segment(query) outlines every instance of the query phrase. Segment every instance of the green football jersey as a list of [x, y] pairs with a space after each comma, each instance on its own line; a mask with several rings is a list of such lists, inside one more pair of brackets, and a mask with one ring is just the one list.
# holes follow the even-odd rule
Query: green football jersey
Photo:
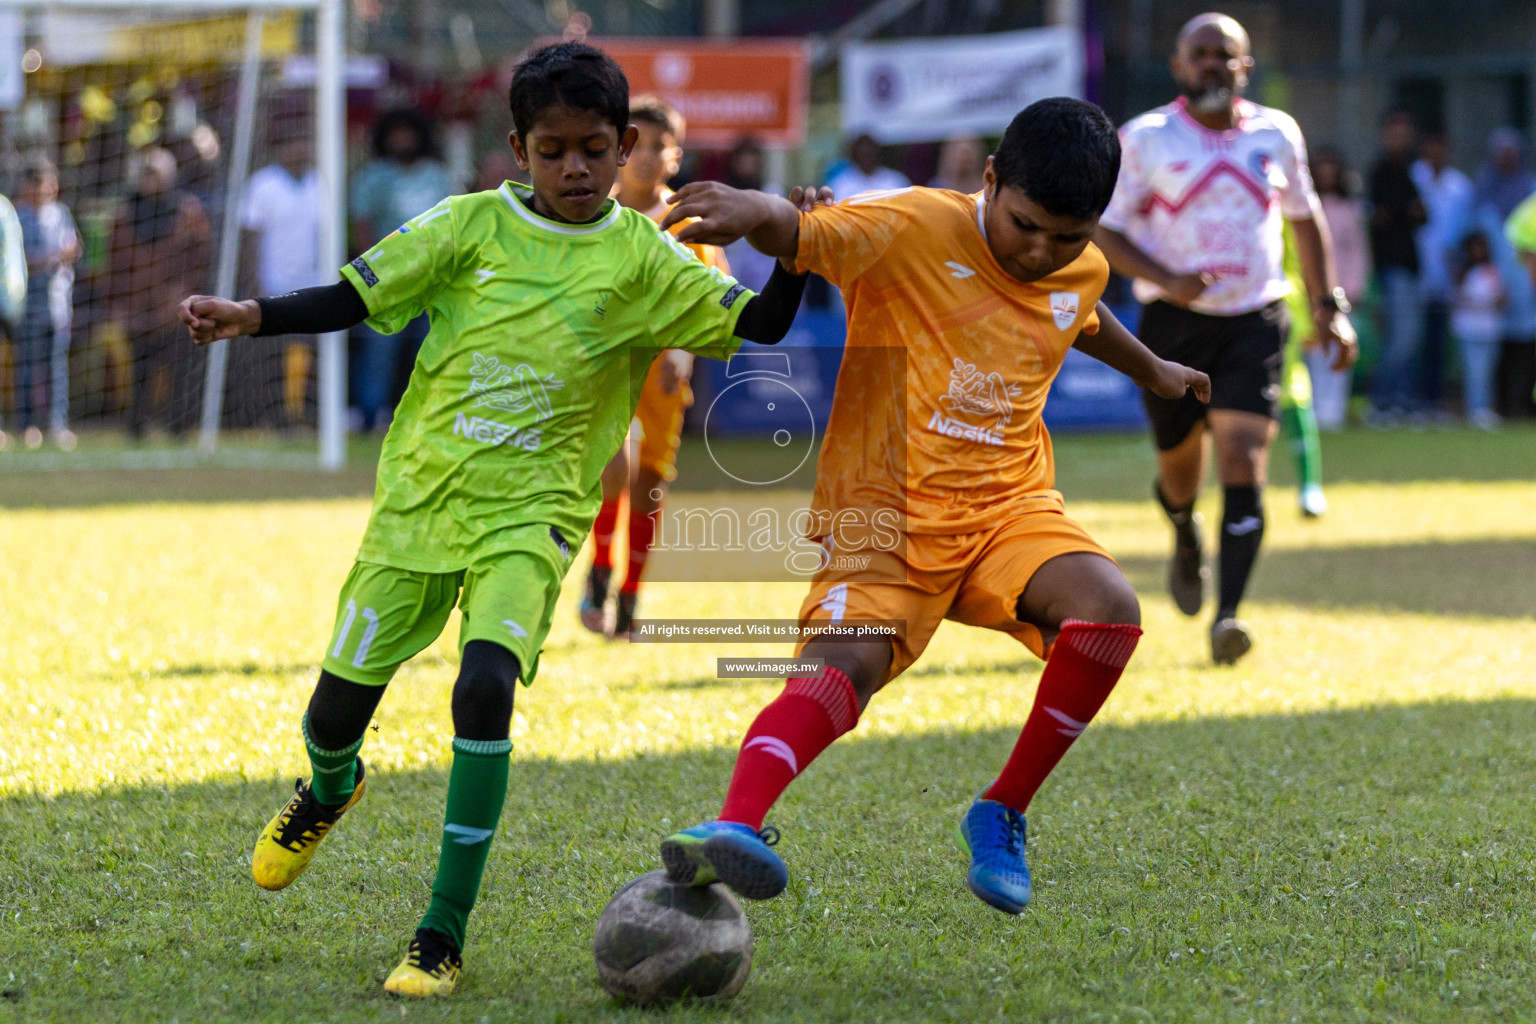
[[416, 571], [455, 572], [498, 552], [512, 527], [548, 523], [574, 551], [584, 538], [601, 504], [600, 475], [625, 438], [650, 361], [661, 348], [678, 348], [724, 359], [738, 347], [734, 326], [751, 293], [717, 270], [707, 267], [642, 214], [609, 201], [598, 221], [577, 226], [537, 216], [524, 201], [531, 189], [510, 181], [497, 190], [451, 197], [414, 219], [342, 269], [368, 306], [370, 326], [393, 333], [425, 310], [431, 326], [383, 446], [372, 516], [357, 558]]

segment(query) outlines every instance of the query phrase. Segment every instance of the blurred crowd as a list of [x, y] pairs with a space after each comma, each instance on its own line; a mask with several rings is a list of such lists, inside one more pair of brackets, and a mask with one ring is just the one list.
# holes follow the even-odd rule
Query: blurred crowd
[[[185, 435], [200, 421], [205, 360], [175, 323], [174, 306], [185, 294], [213, 290], [223, 217], [239, 217], [238, 294], [272, 294], [323, 283], [335, 273], [320, 258], [321, 193], [307, 115], [289, 110], [268, 120], [237, 210], [226, 212], [227, 162], [216, 133], [204, 123], [172, 145], [149, 145], [132, 152], [111, 180], [129, 183], [109, 199], [92, 194], [92, 215], [84, 226], [61, 196], [59, 171], [42, 155], [20, 159], [0, 205], [0, 445], [74, 447], [77, 417], [136, 436]], [[1325, 429], [1338, 429], [1352, 416], [1373, 427], [1465, 420], [1494, 430], [1503, 417], [1536, 415], [1536, 183], [1520, 132], [1506, 128], [1491, 133], [1485, 163], [1469, 176], [1451, 165], [1444, 132], [1419, 129], [1406, 112], [1393, 111], [1382, 122], [1380, 155], [1362, 177], [1334, 149], [1316, 149], [1310, 164], [1335, 246], [1338, 273], [1367, 345], [1359, 368], [1337, 374], [1317, 359], [1311, 365], [1318, 420]], [[435, 120], [417, 109], [384, 111], [373, 125], [348, 187], [349, 258], [455, 191], [494, 188], [519, 172], [507, 149], [489, 144], [471, 171], [455, 176], [442, 154]], [[231, 349], [222, 426], [300, 432], [315, 425], [314, 338], [249, 339]], [[981, 188], [988, 150], [985, 140], [961, 136], [936, 145], [887, 149], [861, 134], [818, 176], [838, 197], [918, 183], [971, 193]], [[401, 396], [428, 326], [425, 315], [391, 336], [360, 326], [349, 339], [349, 421], [354, 431], [382, 431]], [[788, 183], [771, 180], [765, 148], [748, 137], [726, 152], [698, 151], [677, 183], [708, 177], [739, 187], [783, 192]], [[727, 251], [734, 273], [750, 287], [766, 281], [773, 263], [739, 242]], [[836, 305], [833, 289], [810, 288], [809, 303]]]

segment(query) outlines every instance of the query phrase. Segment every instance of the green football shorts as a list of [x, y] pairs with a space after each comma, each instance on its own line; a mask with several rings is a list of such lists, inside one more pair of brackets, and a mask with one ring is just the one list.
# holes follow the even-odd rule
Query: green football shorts
[[559, 542], [548, 525], [518, 527], [512, 548], [458, 572], [426, 573], [363, 561], [356, 561], [340, 593], [334, 630], [322, 666], [332, 674], [363, 685], [387, 685], [399, 666], [433, 643], [441, 633], [456, 602], [462, 611], [459, 651], [472, 639], [494, 642], [512, 651], [520, 663], [523, 684], [531, 684], [537, 673], [539, 653], [548, 631], [569, 561], [569, 547]]

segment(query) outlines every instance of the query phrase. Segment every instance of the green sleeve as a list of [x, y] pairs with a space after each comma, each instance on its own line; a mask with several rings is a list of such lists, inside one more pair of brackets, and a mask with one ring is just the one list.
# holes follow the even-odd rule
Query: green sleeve
[[410, 221], [342, 268], [342, 275], [354, 285], [369, 311], [368, 324], [383, 333], [395, 333], [431, 306], [441, 290], [458, 275], [458, 254], [455, 242], [454, 216], [450, 200], [445, 200]]
[[682, 349], [718, 359], [727, 359], [742, 344], [734, 335], [735, 324], [753, 293], [716, 268], [707, 266], [665, 231], [653, 231], [644, 236], [655, 243], [648, 246], [647, 262], [649, 268], [647, 292], [651, 300], [651, 334], [659, 347]]
[[1536, 193], [1521, 202], [1511, 214], [1505, 225], [1506, 236], [1513, 248], [1522, 253], [1536, 253]]

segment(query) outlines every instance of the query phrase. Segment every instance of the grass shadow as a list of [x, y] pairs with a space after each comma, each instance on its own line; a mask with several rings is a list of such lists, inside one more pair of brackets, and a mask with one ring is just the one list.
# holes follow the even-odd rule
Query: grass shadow
[[[834, 746], [774, 810], [794, 879], [783, 898], [749, 907], [757, 937], [753, 980], [729, 1009], [680, 1008], [668, 1020], [821, 1020], [1134, 1019], [1493, 1020], [1536, 1016], [1536, 970], [1528, 951], [1536, 893], [1530, 847], [1536, 702], [1512, 699], [1094, 728], [1047, 785], [1031, 814], [1030, 848], [1037, 900], [1022, 918], [999, 916], [966, 893], [953, 822], [1014, 743], [1011, 729], [855, 739]], [[427, 900], [441, 825], [444, 770], [377, 771], [365, 800], [337, 829], [308, 875], [283, 893], [257, 891], [248, 878], [249, 842], [289, 789], [277, 778], [0, 799], [0, 878], [2, 1019], [269, 1021], [497, 1020], [657, 1020], [611, 1003], [594, 984], [589, 937], [599, 909], [626, 879], [654, 867], [657, 837], [715, 812], [734, 752], [715, 749], [613, 760], [518, 760], [473, 928], [462, 991], [443, 1004], [391, 1004], [378, 990]]]
[[[373, 493], [380, 439], [376, 437], [351, 437], [346, 468], [339, 473], [251, 468], [109, 469], [110, 450], [93, 463], [50, 455], [52, 470], [18, 470], [27, 459], [0, 460], [0, 508], [79, 507], [155, 501], [214, 502], [370, 497]], [[1536, 479], [1536, 426], [1515, 423], [1497, 435], [1462, 429], [1418, 431], [1353, 431], [1324, 436], [1325, 477], [1329, 483], [1396, 483], [1420, 480], [1498, 481]], [[1070, 501], [1147, 501], [1156, 461], [1150, 439], [1143, 433], [1075, 434], [1053, 435], [1058, 487]], [[725, 474], [697, 435], [686, 438], [679, 455], [678, 492], [756, 491]], [[727, 441], [729, 465], [779, 458], [784, 454], [770, 441]], [[1272, 461], [1273, 480], [1280, 485], [1294, 484], [1293, 462], [1278, 443]], [[794, 478], [809, 499], [810, 477], [804, 472]]]
[[[1536, 617], [1536, 541], [1491, 539], [1456, 541], [1425, 540], [1412, 543], [1263, 551], [1248, 594], [1250, 600], [1280, 602], [1299, 606], [1520, 619]], [[1164, 592], [1167, 559], [1132, 556], [1119, 561], [1138, 593], [1149, 595]], [[1434, 587], [1405, 586], [1403, 580], [1435, 579]]]

